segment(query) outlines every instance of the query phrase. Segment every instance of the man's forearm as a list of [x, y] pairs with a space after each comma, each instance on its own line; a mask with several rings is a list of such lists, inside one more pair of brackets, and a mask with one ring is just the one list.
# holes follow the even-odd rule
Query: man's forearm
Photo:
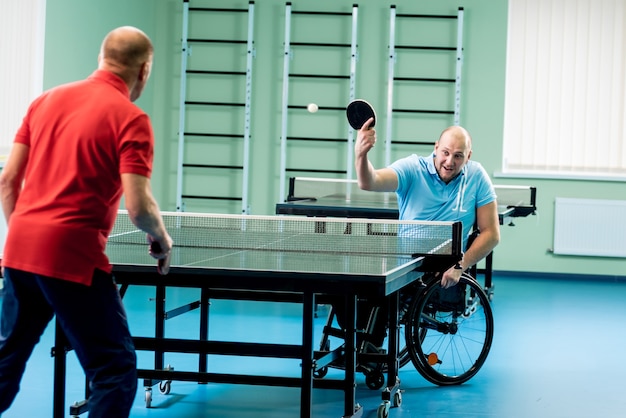
[[14, 210], [19, 196], [21, 192], [30, 148], [23, 144], [15, 143], [12, 149], [8, 159], [0, 175], [0, 196], [3, 212], [7, 223]]
[[167, 233], [162, 221], [159, 207], [154, 199], [146, 197], [147, 201], [142, 204], [140, 208], [136, 210], [129, 210], [129, 216], [134, 225], [151, 236], [158, 240], [163, 239]]
[[15, 189], [11, 187], [6, 187], [3, 185], [1, 186], [2, 190], [1, 197], [2, 207], [3, 213], [6, 221], [8, 224], [9, 219], [15, 208], [16, 203], [19, 195], [19, 189]]
[[481, 232], [476, 238], [472, 244], [467, 250], [464, 255], [461, 264], [464, 270], [468, 269], [482, 260], [496, 247], [499, 242], [498, 237], [494, 234], [486, 232], [484, 233]]
[[375, 171], [372, 165], [367, 158], [358, 158], [355, 165], [356, 169], [357, 178], [359, 187], [364, 190], [369, 190], [373, 187], [375, 176]]

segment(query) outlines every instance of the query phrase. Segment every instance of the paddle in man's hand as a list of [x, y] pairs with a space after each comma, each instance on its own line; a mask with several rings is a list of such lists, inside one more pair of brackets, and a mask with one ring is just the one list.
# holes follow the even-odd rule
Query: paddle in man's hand
[[349, 103], [346, 109], [346, 115], [349, 123], [352, 128], [356, 130], [360, 130], [364, 123], [371, 118], [375, 118], [369, 126], [369, 128], [374, 128], [376, 121], [376, 117], [374, 109], [367, 101], [360, 99], [356, 99]]

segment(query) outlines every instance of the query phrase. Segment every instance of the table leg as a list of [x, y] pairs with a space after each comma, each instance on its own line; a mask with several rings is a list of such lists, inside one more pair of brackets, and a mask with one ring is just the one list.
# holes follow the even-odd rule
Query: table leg
[[388, 343], [387, 366], [387, 385], [382, 394], [382, 403], [380, 407], [387, 410], [392, 406], [397, 407], [401, 402], [398, 360], [399, 346], [399, 322], [398, 318], [399, 306], [399, 292], [396, 292], [388, 297], [389, 315], [389, 330]]
[[362, 407], [356, 403], [356, 366], [357, 362], [356, 347], [357, 315], [357, 295], [346, 295], [345, 302], [345, 318], [347, 319], [345, 341], [345, 369], [344, 392], [344, 416], [341, 418], [354, 418], [362, 416]]
[[313, 341], [314, 325], [315, 297], [314, 293], [308, 291], [304, 293], [303, 308], [303, 324], [302, 347], [302, 363], [301, 396], [300, 414], [301, 418], [311, 418], [312, 400], [313, 378], [313, 364], [314, 352]]
[[66, 338], [58, 322], [55, 319], [55, 344], [51, 353], [54, 358], [53, 399], [53, 418], [62, 418], [66, 416], [65, 411], [65, 398], [66, 362]]
[[[155, 306], [156, 311], [155, 316], [155, 339], [158, 340], [163, 339], [165, 335], [165, 305], [166, 291], [165, 286], [161, 285], [156, 285]], [[155, 350], [155, 370], [164, 370], [164, 352], [160, 350]]]
[[490, 301], [493, 297], [494, 292], [493, 277], [492, 279], [493, 271], [493, 252], [490, 252], [485, 259], [485, 273], [484, 271], [485, 279], [485, 290], [488, 294]]
[[[210, 303], [209, 296], [209, 292], [207, 288], [201, 288], [200, 305], [200, 328], [199, 335], [200, 341], [208, 341], [209, 323], [209, 309]], [[207, 372], [208, 368], [208, 356], [205, 354], [200, 354], [199, 359], [199, 372]]]
[[[163, 339], [165, 335], [165, 309], [166, 287], [162, 284], [155, 284], [155, 334], [154, 339], [158, 341]], [[161, 380], [145, 378], [143, 381], [145, 392], [145, 403], [147, 408], [151, 407], [152, 397], [152, 387], [161, 383]], [[156, 349], [154, 351], [154, 370], [164, 370], [164, 351]]]
[[388, 299], [389, 307], [389, 326], [388, 349], [388, 374], [387, 385], [390, 386], [395, 384], [396, 377], [398, 376], [398, 365], [399, 337], [400, 330], [398, 317], [399, 307], [399, 292], [395, 292], [394, 294], [390, 295]]

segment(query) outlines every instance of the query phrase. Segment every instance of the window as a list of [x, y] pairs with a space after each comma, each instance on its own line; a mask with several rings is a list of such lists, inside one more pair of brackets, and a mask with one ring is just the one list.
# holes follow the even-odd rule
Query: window
[[503, 155], [503, 175], [510, 176], [624, 180], [626, 175], [626, 0], [509, 0], [508, 34]]
[[0, 7], [0, 68], [0, 163], [3, 163], [10, 149], [15, 134], [27, 109], [30, 102], [42, 91], [43, 79], [43, 62], [45, 15], [46, 0], [21, 0], [19, 1], [2, 1]]

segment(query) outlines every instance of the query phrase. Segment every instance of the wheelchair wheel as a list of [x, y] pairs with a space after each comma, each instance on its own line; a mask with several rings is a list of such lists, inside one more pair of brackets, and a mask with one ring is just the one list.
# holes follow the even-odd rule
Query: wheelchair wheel
[[462, 384], [474, 376], [484, 364], [491, 347], [493, 336], [493, 316], [488, 296], [477, 282], [469, 274], [463, 273], [458, 285], [448, 289], [441, 288], [439, 279], [430, 281], [419, 297], [413, 300], [405, 322], [406, 348], [413, 364], [423, 377], [432, 383], [443, 386]]

